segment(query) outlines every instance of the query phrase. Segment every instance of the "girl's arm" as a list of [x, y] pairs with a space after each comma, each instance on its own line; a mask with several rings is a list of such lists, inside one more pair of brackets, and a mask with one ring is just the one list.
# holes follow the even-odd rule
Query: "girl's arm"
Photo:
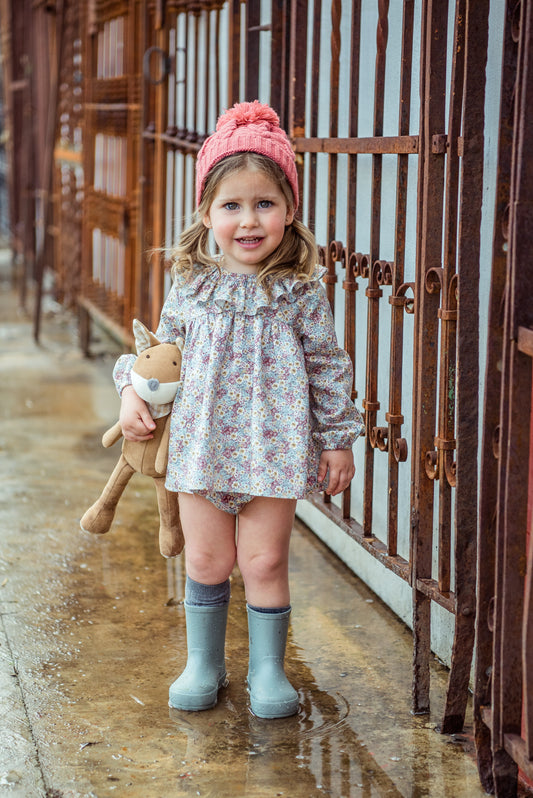
[[[152, 433], [156, 426], [145, 402], [136, 394], [131, 385], [131, 371], [136, 359], [134, 354], [120, 356], [114, 367], [113, 376], [117, 390], [121, 397], [121, 408], [119, 418], [124, 438], [131, 441], [144, 441], [154, 437]], [[178, 321], [179, 315], [178, 311], [179, 305], [176, 289], [173, 285], [165, 302], [156, 334], [159, 341], [164, 342], [174, 342], [178, 336], [185, 337], [185, 325]]]
[[131, 385], [127, 385], [124, 389], [121, 396], [121, 407], [119, 420], [124, 438], [129, 441], [140, 442], [153, 438], [153, 431], [156, 426], [145, 401], [139, 397]]
[[324, 491], [330, 495], [336, 495], [346, 489], [349, 485], [355, 474], [355, 467], [352, 449], [324, 450], [320, 458], [318, 473], [318, 481], [323, 482], [329, 474], [327, 489]]
[[339, 493], [348, 486], [355, 472], [353, 459], [352, 446], [357, 437], [364, 432], [364, 423], [351, 398], [353, 371], [349, 355], [338, 346], [332, 314], [324, 289], [316, 280], [305, 285], [300, 298], [299, 328], [309, 383], [311, 416], [314, 422], [312, 436], [322, 451], [319, 467], [318, 478], [321, 482], [329, 475], [327, 492], [332, 495]]

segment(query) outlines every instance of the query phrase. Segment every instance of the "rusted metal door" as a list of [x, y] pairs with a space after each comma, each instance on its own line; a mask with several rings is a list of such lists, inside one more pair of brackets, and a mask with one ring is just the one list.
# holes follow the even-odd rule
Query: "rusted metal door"
[[139, 278], [140, 249], [137, 234], [139, 200], [138, 179], [139, 172], [140, 90], [140, 3], [135, 0], [117, 0], [110, 2], [91, 1], [87, 7], [86, 31], [84, 149], [85, 192], [83, 221], [82, 286], [79, 300], [82, 346], [87, 352], [90, 338], [89, 318], [97, 320], [119, 339], [126, 343], [131, 340], [131, 322], [142, 306], [143, 287]]
[[[316, 234], [327, 273], [325, 280], [340, 336], [355, 365], [353, 395], [365, 412], [367, 433], [358, 476], [340, 503], [317, 497], [315, 505], [412, 590], [414, 641], [413, 707], [416, 712], [428, 711], [431, 615], [434, 603], [455, 618], [455, 637], [442, 731], [456, 731], [463, 726], [474, 637], [477, 479], [479, 233], [482, 197], [484, 72], [488, 32], [488, 0], [390, 4], [314, 0], [273, 3], [169, 2], [145, 5], [142, 246], [170, 247], [191, 217], [194, 205], [194, 162], [197, 151], [222, 110], [233, 102], [258, 97], [273, 104], [293, 139], [303, 191], [303, 217]], [[156, 324], [168, 281], [164, 251], [153, 258], [145, 273], [150, 295], [147, 323]], [[420, 105], [412, 104], [413, 90], [418, 86]]]
[[533, 784], [533, 670], [531, 666], [533, 633], [533, 550], [530, 540], [533, 493], [532, 447], [533, 269], [531, 254], [533, 243], [533, 125], [531, 117], [533, 98], [533, 2], [508, 2], [506, 6], [496, 217], [493, 252], [486, 386], [479, 529], [475, 709], [475, 727], [479, 769], [484, 788], [502, 798], [516, 797], [518, 770]]
[[[364, 409], [367, 429], [363, 472], [344, 495], [341, 507], [325, 498], [316, 500], [321, 509], [386, 567], [410, 584], [413, 596], [414, 660], [413, 711], [426, 712], [429, 706], [430, 616], [433, 601], [455, 616], [455, 637], [442, 731], [455, 731], [463, 726], [474, 636], [477, 473], [479, 231], [482, 199], [484, 83], [478, 79], [485, 66], [488, 31], [488, 2], [424, 2], [416, 19], [414, 1], [405, 0], [401, 16], [387, 1], [374, 4], [376, 42], [373, 75], [362, 55], [369, 26], [368, 5], [331, 2], [328, 24], [320, 3], [292, 5], [291, 96], [290, 131], [297, 151], [303, 157], [302, 178], [307, 187], [307, 216], [321, 244], [330, 301], [339, 317], [344, 316], [344, 342], [364, 386], [358, 400]], [[419, 119], [411, 113], [413, 45], [420, 43]], [[391, 69], [398, 69], [395, 132], [385, 100]], [[405, 500], [400, 508], [410, 466], [411, 484], [409, 541], [400, 538], [399, 521], [405, 526]], [[416, 224], [408, 205], [408, 181], [415, 159], [417, 175]], [[330, 39], [330, 80], [324, 91], [317, 65], [324, 62], [323, 48]], [[360, 101], [361, 86], [373, 77], [372, 120]], [[366, 230], [361, 223], [359, 185], [365, 178], [369, 186]], [[396, 51], [390, 54], [389, 17], [394, 10]], [[355, 520], [356, 490], [363, 481], [359, 521]], [[387, 503], [386, 519], [376, 519], [376, 502]], [[416, 246], [406, 249], [406, 237], [416, 225]], [[325, 216], [319, 217], [320, 195], [327, 193]], [[412, 381], [404, 377], [407, 362], [413, 362]], [[310, 60], [307, 45], [307, 30], [314, 45]], [[342, 67], [349, 63], [349, 78], [342, 81]], [[411, 416], [411, 433], [405, 432], [406, 413]], [[391, 156], [395, 161], [395, 180], [391, 183]], [[383, 223], [393, 226], [394, 235], [388, 236]]]

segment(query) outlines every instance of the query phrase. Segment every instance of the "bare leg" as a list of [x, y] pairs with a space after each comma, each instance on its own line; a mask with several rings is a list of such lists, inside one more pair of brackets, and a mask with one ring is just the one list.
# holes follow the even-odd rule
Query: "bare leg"
[[235, 517], [217, 508], [208, 500], [202, 496], [180, 493], [179, 498], [180, 515], [185, 541], [186, 573], [194, 580], [203, 584], [218, 584], [224, 581], [230, 576], [236, 561], [236, 547], [235, 534], [236, 526]]
[[243, 509], [239, 516], [239, 529], [237, 549], [237, 559], [244, 580], [247, 600], [252, 605], [267, 608], [287, 607], [290, 603], [288, 568], [290, 535], [293, 527], [296, 504], [296, 500], [260, 497], [256, 497]]
[[[225, 638], [228, 603], [210, 606], [191, 604], [185, 601], [188, 658], [185, 669], [169, 688], [169, 705], [175, 708], [190, 711], [199, 711], [211, 708], [216, 704], [219, 690], [226, 682], [225, 655]], [[188, 577], [205, 586], [218, 585], [228, 579], [236, 560], [235, 531], [235, 517], [221, 511], [205, 498], [181, 493], [179, 497], [180, 511], [186, 546], [186, 564]]]

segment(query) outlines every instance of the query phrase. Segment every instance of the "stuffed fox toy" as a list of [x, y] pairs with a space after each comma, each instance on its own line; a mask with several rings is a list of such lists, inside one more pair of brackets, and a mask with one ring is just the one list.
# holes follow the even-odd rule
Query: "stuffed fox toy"
[[[168, 491], [165, 486], [165, 477], [168, 455], [170, 415], [173, 401], [180, 386], [180, 377], [183, 343], [183, 339], [178, 338], [175, 343], [161, 343], [142, 323], [135, 319], [132, 324], [138, 355], [132, 369], [132, 385], [136, 393], [147, 402], [156, 425], [152, 439], [141, 442], [123, 441], [121, 456], [99, 498], [85, 513], [81, 519], [80, 526], [85, 531], [98, 534], [106, 533], [111, 526], [119, 499], [132, 476], [136, 472], [154, 478], [160, 517], [159, 540], [160, 552], [165, 557], [173, 557], [182, 551], [184, 543], [179, 514], [177, 493]], [[103, 434], [102, 442], [104, 447], [110, 447], [122, 437], [121, 424], [117, 423]]]

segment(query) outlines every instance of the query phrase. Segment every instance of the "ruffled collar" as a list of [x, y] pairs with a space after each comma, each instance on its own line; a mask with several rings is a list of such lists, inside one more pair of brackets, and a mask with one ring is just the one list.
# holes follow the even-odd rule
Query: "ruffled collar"
[[317, 267], [309, 282], [302, 280], [295, 274], [272, 281], [270, 295], [258, 284], [256, 275], [229, 272], [216, 266], [200, 267], [196, 266], [190, 280], [180, 288], [180, 294], [184, 297], [194, 297], [196, 302], [203, 305], [210, 304], [220, 311], [229, 309], [249, 315], [254, 315], [262, 308], [276, 308], [281, 301], [295, 302], [299, 292], [307, 283], [319, 281], [327, 270], [323, 267]]

